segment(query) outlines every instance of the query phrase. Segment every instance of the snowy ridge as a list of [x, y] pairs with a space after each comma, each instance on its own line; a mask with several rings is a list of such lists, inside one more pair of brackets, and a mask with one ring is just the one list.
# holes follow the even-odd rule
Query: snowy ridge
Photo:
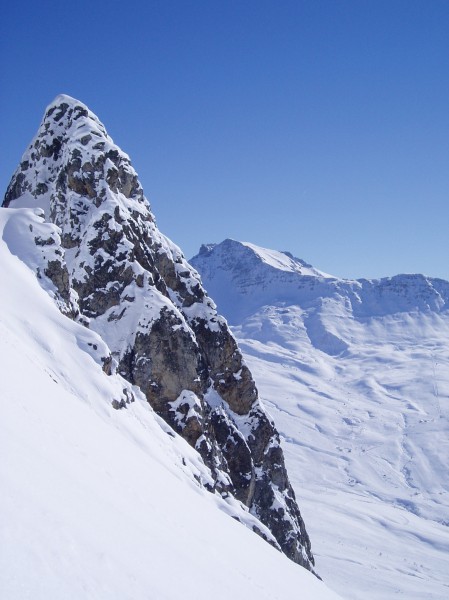
[[198, 255], [190, 261], [207, 283], [208, 292], [213, 297], [220, 298], [220, 309], [231, 323], [237, 322], [259, 305], [262, 290], [264, 300], [274, 302], [280, 289], [286, 294], [295, 296], [300, 279], [309, 282], [311, 286], [319, 285], [321, 279], [333, 278], [315, 269], [303, 261], [289, 254], [258, 247], [252, 244], [227, 239], [220, 244], [203, 245]]
[[315, 269], [311, 265], [300, 259], [295, 257], [290, 252], [283, 252], [262, 248], [248, 242], [241, 242], [242, 245], [252, 250], [265, 264], [282, 271], [297, 273], [306, 276], [315, 276], [332, 278], [332, 276], [324, 273]]
[[[227, 515], [249, 523], [256, 521], [241, 503], [206, 492], [204, 486], [213, 476], [196, 451], [156, 415], [137, 386], [132, 385], [116, 373], [106, 375], [103, 358], [111, 352], [97, 333], [62, 315], [54, 301], [59, 292], [43, 273], [47, 261], [38, 254], [34, 239], [36, 231], [46, 239], [56, 230], [31, 209], [0, 209], [0, 279], [6, 283], [0, 296], [0, 359], [2, 366], [2, 421], [0, 478], [2, 490], [0, 498], [0, 589], [7, 600], [48, 600], [94, 598], [105, 600], [186, 599], [270, 598], [282, 600], [294, 589], [300, 589], [307, 600], [337, 600], [337, 596], [308, 571], [300, 568]], [[113, 410], [111, 400], [126, 402], [127, 410]], [[36, 267], [41, 267], [41, 279], [36, 279]]]
[[449, 282], [416, 274], [406, 274], [375, 280], [343, 280], [324, 273], [289, 254], [261, 248], [252, 244], [227, 239], [219, 244], [204, 245], [190, 262], [199, 271], [208, 291], [219, 303], [219, 308], [231, 324], [238, 323], [252, 312], [266, 304], [286, 303], [299, 304], [305, 308], [340, 298], [350, 314], [359, 317], [379, 316], [414, 310], [428, 310], [443, 311], [449, 307]]
[[[448, 597], [449, 583], [446, 560], [449, 553], [449, 489], [447, 471], [449, 457], [449, 282], [420, 275], [403, 275], [377, 280], [350, 281], [309, 276], [277, 270], [248, 254], [247, 244], [226, 241], [191, 260], [218, 306], [232, 325], [247, 362], [258, 381], [260, 393], [280, 431], [292, 483], [303, 499], [303, 509], [312, 536], [319, 572], [334, 589], [350, 598], [376, 600], [399, 597], [416, 600], [442, 600]], [[268, 255], [263, 248], [257, 255]]]

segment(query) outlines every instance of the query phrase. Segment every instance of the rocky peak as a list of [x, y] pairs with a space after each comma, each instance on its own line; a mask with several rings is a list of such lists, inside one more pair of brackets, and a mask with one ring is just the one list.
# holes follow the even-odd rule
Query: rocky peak
[[179, 248], [159, 232], [129, 157], [115, 145], [98, 119], [85, 105], [67, 96], [58, 96], [47, 109], [42, 123], [11, 181], [3, 205], [9, 207], [42, 207], [46, 221], [57, 226], [51, 244], [57, 246], [58, 266], [48, 264], [47, 275], [65, 299], [66, 313], [98, 333], [109, 347], [111, 354], [106, 371], [118, 373], [142, 390], [153, 409], [198, 451], [211, 471], [214, 484], [205, 484], [216, 493], [234, 496], [271, 531], [270, 537], [254, 526], [260, 534], [295, 561], [313, 571], [314, 563], [309, 540], [285, 468], [277, 431], [259, 401], [256, 386], [225, 320], [217, 314], [215, 305], [203, 288], [198, 273], [188, 264]]
[[134, 210], [149, 217], [142, 189], [128, 156], [115, 145], [101, 122], [84, 104], [66, 95], [59, 95], [47, 108], [39, 130], [24, 155], [18, 169], [7, 190], [3, 205], [8, 207], [14, 201], [14, 207], [39, 206], [45, 211], [45, 216], [61, 228], [65, 246], [77, 246], [81, 238], [81, 230], [87, 225], [91, 211], [112, 200], [116, 207], [125, 211]]

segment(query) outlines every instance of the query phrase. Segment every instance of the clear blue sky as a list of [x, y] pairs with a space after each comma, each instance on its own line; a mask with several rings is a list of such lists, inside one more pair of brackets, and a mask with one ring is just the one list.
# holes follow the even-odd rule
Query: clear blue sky
[[0, 26], [1, 100], [0, 182], [3, 193], [21, 156], [36, 130], [46, 106], [58, 93], [67, 93], [85, 102], [105, 124], [114, 141], [131, 156], [161, 230], [180, 246], [188, 258], [195, 254], [202, 242], [221, 242], [226, 236], [293, 253], [323, 270], [344, 277], [377, 277], [415, 271], [449, 280], [449, 0], [227, 0], [91, 1], [26, 1], [11, 3], [3, 7]]

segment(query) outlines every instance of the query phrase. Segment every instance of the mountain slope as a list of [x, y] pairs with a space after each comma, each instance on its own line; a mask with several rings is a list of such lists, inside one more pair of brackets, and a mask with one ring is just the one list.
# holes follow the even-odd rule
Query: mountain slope
[[[204, 483], [210, 490], [239, 500], [270, 530], [252, 524], [255, 531], [298, 563], [313, 571], [313, 561], [309, 539], [286, 472], [277, 431], [259, 401], [256, 386], [232, 334], [201, 286], [198, 276], [184, 258], [179, 248], [159, 232], [140, 184], [128, 157], [109, 137], [103, 124], [87, 107], [75, 99], [61, 95], [48, 107], [37, 134], [24, 154], [7, 190], [3, 206], [14, 208], [40, 208], [44, 220], [54, 226], [47, 235], [35, 233], [36, 251], [46, 259], [35, 271], [41, 280], [49, 279], [53, 285], [52, 295], [63, 313], [99, 334], [109, 351], [103, 357], [103, 368], [108, 375], [117, 372], [140, 389], [156, 412], [199, 452], [212, 473], [212, 479]], [[133, 399], [131, 394], [115, 400], [115, 408], [125, 408]]]
[[[186, 599], [270, 598], [282, 600], [298, 589], [307, 600], [332, 600], [338, 598], [313, 575], [300, 567], [228, 516], [256, 522], [231, 496], [225, 499], [204, 490], [213, 477], [196, 451], [166, 425], [151, 408], [142, 392], [116, 373], [106, 374], [104, 360], [109, 350], [98, 334], [61, 314], [52, 297], [59, 292], [52, 282], [42, 274], [52, 255], [51, 246], [35, 246], [36, 233], [47, 240], [56, 230], [31, 209], [0, 209], [0, 277], [3, 284], [0, 300], [0, 362], [2, 369], [0, 469], [0, 595], [9, 600], [77, 600], [84, 598], [103, 600]], [[132, 398], [126, 410], [115, 411], [110, 401]], [[36, 278], [36, 269], [40, 269], [41, 279]]]
[[[42, 254], [45, 262], [35, 271], [46, 287], [53, 285], [52, 295], [63, 313], [99, 334], [108, 351], [102, 358], [105, 373], [118, 373], [141, 390], [155, 411], [199, 452], [212, 473], [212, 479], [203, 483], [209, 490], [242, 502], [265, 527], [253, 523], [252, 529], [296, 562], [311, 570], [314, 562], [307, 532], [285, 469], [278, 433], [259, 401], [256, 386], [232, 334], [203, 289], [197, 275], [184, 258], [179, 248], [159, 232], [129, 157], [114, 143], [97, 117], [84, 104], [63, 94], [48, 107], [36, 136], [23, 156], [5, 195], [4, 206], [16, 209], [39, 207], [46, 222], [52, 225], [46, 235], [38, 232], [40, 226], [30, 224], [38, 254]], [[124, 408], [134, 400], [130, 393], [114, 400], [116, 408]]]
[[219, 309], [229, 320], [266, 403], [280, 431], [292, 483], [303, 499], [302, 506], [313, 538], [318, 567], [327, 582], [349, 598], [381, 599], [395, 597], [441, 600], [448, 595], [447, 557], [449, 550], [448, 508], [449, 498], [447, 467], [449, 460], [449, 282], [417, 275], [400, 275], [379, 280], [346, 281], [324, 275], [289, 255], [226, 239], [222, 244], [205, 246], [191, 262], [200, 273], [205, 286], [218, 302]]

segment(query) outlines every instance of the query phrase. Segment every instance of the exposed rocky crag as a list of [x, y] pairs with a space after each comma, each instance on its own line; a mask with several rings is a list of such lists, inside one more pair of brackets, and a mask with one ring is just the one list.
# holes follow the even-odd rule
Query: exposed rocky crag
[[[211, 490], [224, 495], [230, 494], [243, 503], [274, 535], [270, 541], [296, 562], [313, 571], [314, 562], [308, 537], [285, 468], [277, 431], [259, 401], [256, 386], [225, 320], [217, 314], [215, 305], [204, 290], [197, 272], [188, 264], [179, 248], [159, 232], [129, 157], [115, 145], [98, 119], [85, 105], [67, 96], [58, 96], [48, 108], [37, 134], [24, 156], [7, 190], [3, 206], [13, 208], [30, 207], [43, 209], [42, 218], [56, 226], [48, 239], [35, 238], [36, 246], [46, 259], [44, 271], [36, 269], [38, 276], [52, 281], [54, 297], [63, 313], [99, 333], [111, 351], [104, 359], [105, 373], [118, 372], [131, 383], [139, 386], [154, 409], [199, 452], [212, 473], [214, 485], [206, 484]], [[123, 398], [115, 407], [124, 408], [132, 398]]]

